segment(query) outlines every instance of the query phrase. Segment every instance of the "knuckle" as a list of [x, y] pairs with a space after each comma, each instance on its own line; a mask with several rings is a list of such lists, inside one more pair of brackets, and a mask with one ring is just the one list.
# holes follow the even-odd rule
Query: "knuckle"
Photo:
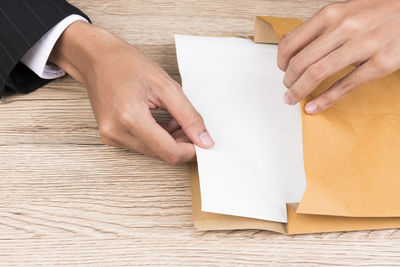
[[359, 29], [363, 26], [363, 22], [356, 17], [349, 17], [347, 18], [342, 20], [341, 24], [341, 28], [345, 30], [346, 31], [353, 33], [353, 32], [358, 30]]
[[278, 59], [279, 57], [278, 63], [278, 67], [283, 71], [285, 70], [287, 66], [287, 62], [289, 61], [290, 54], [290, 50], [288, 45], [286, 39], [284, 39], [279, 43], [278, 48]]
[[177, 83], [174, 81], [172, 84], [167, 87], [167, 90], [175, 92], [181, 92], [182, 90], [182, 89], [181, 85]]
[[180, 84], [174, 81], [172, 83], [171, 81], [168, 85], [160, 87], [160, 92], [164, 95], [165, 95], [178, 92], [182, 92], [182, 88]]
[[285, 57], [287, 53], [287, 43], [285, 39], [283, 39], [278, 45], [278, 54], [283, 57]]
[[346, 81], [339, 81], [336, 86], [335, 86], [338, 92], [337, 94], [337, 98], [342, 97], [346, 95], [351, 91], [354, 89], [353, 83]]
[[194, 127], [201, 127], [204, 125], [204, 121], [200, 114], [196, 111], [195, 110], [192, 114], [188, 115], [186, 121], [182, 123], [182, 127], [184, 130], [187, 129]]
[[331, 106], [334, 102], [334, 96], [331, 94], [328, 93], [326, 94], [321, 95], [321, 98], [322, 108], [326, 108]]
[[393, 59], [388, 56], [384, 53], [378, 53], [372, 60], [372, 64], [374, 68], [375, 69], [381, 74], [386, 74], [390, 73], [392, 69], [393, 63], [392, 64]]
[[180, 164], [182, 160], [182, 154], [176, 151], [171, 151], [173, 152], [166, 152], [164, 156], [162, 157], [166, 163], [173, 165], [175, 165]]
[[99, 129], [101, 138], [105, 140], [105, 139], [110, 140], [115, 140], [117, 135], [117, 130], [113, 123], [108, 122], [104, 122], [100, 124], [99, 125]]
[[352, 82], [344, 80], [339, 80], [330, 90], [330, 91], [325, 94], [322, 95], [322, 102], [324, 107], [326, 108], [332, 105], [347, 95], [354, 89], [354, 85]]
[[324, 73], [323, 68], [317, 65], [313, 65], [309, 67], [307, 71], [307, 75], [313, 82], [318, 83], [322, 81]]
[[359, 55], [359, 57], [364, 59], [369, 57], [380, 47], [381, 43], [377, 37], [373, 36], [369, 36], [369, 37], [356, 40], [356, 42], [351, 43], [351, 47], [358, 48], [353, 50], [356, 51], [356, 55]]
[[338, 19], [340, 15], [340, 5], [336, 3], [337, 4], [331, 4], [326, 6], [321, 9], [320, 14], [321, 15], [322, 15], [325, 20], [330, 21], [334, 21]]
[[287, 75], [285, 75], [283, 81], [283, 83], [286, 88], [290, 88], [292, 85], [291, 81], [290, 83], [288, 76], [287, 78]]
[[293, 74], [298, 75], [302, 74], [304, 70], [304, 60], [299, 56], [295, 56], [290, 60], [289, 64], [289, 68]]
[[297, 90], [290, 89], [288, 92], [289, 92], [291, 99], [297, 102], [298, 101], [301, 99], [300, 96], [300, 95]]
[[117, 147], [116, 143], [113, 141], [109, 139], [102, 136], [101, 135], [101, 140], [103, 143], [104, 144], [108, 146], [115, 147]]
[[119, 118], [120, 123], [125, 127], [129, 129], [130, 129], [134, 128], [136, 124], [135, 123], [135, 117], [139, 115], [136, 114], [136, 115], [129, 111], [121, 111], [118, 116]]
[[173, 90], [182, 91], [182, 87], [179, 83], [178, 84], [175, 80], [172, 86], [171, 85], [172, 89]]

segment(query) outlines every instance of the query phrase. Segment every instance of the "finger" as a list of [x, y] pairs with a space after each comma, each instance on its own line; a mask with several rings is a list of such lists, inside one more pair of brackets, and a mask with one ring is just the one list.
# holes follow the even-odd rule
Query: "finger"
[[179, 129], [172, 133], [171, 134], [175, 140], [176, 142], [181, 143], [192, 143], [191, 141], [186, 135], [182, 129]]
[[317, 62], [327, 55], [341, 46], [345, 42], [344, 38], [332, 32], [333, 33], [325, 33], [320, 36], [308, 45], [296, 55], [290, 59], [284, 78], [284, 85], [289, 88], [297, 81], [308, 67]]
[[121, 132], [117, 135], [119, 136], [119, 141], [118, 141], [121, 145], [121, 147], [128, 149], [132, 151], [154, 157], [159, 158], [156, 154], [151, 151], [142, 141], [130, 133], [128, 132]]
[[193, 143], [203, 148], [210, 148], [214, 146], [214, 142], [207, 130], [204, 123], [203, 119], [184, 94], [180, 86], [176, 85], [169, 88], [163, 88], [162, 98], [163, 104], [170, 114], [174, 117], [185, 133]]
[[378, 71], [375, 63], [375, 59], [371, 59], [371, 60], [365, 63], [337, 82], [330, 88], [319, 96], [312, 100], [307, 103], [305, 107], [305, 111], [309, 114], [316, 114], [326, 109], [343, 98], [347, 95], [353, 90], [373, 80], [381, 78], [387, 75], [391, 72], [388, 67], [387, 69]]
[[180, 126], [178, 122], [173, 118], [174, 119], [172, 119], [167, 122], [163, 124], [162, 123], [162, 127], [168, 132], [171, 133], [181, 128], [180, 127]]
[[154, 157], [158, 157], [157, 156], [149, 150], [144, 144], [130, 133], [125, 132], [123, 131], [120, 131], [114, 135], [119, 137], [117, 142], [116, 138], [112, 139], [107, 137], [102, 136], [101, 138], [104, 144], [115, 147], [120, 148], [126, 149], [143, 154]]
[[[124, 131], [114, 127], [110, 128], [111, 127], [104, 127], [103, 123], [101, 127], [100, 125], [100, 135], [102, 142], [106, 145], [121, 148], [127, 149], [144, 154], [149, 154], [145, 149], [140, 146], [140, 142], [136, 141], [133, 139], [135, 141], [129, 142], [125, 140], [129, 139], [125, 137], [129, 134]], [[108, 125], [110, 124], [106, 124], [104, 125]]]
[[170, 164], [177, 164], [187, 162], [192, 159], [195, 152], [193, 145], [189, 144], [178, 144], [170, 134], [156, 122], [151, 113], [150, 110], [143, 109], [143, 107], [132, 107], [132, 116], [129, 116], [122, 119], [123, 125], [144, 144], [149, 148], [151, 152], [158, 156]]
[[101, 139], [102, 141], [105, 145], [119, 148], [126, 148], [123, 144], [115, 140], [102, 136], [101, 135]]
[[284, 39], [282, 39], [278, 46], [278, 66], [282, 71], [286, 71], [289, 64], [290, 59], [302, 49], [307, 45], [314, 40], [320, 35], [324, 28], [324, 24], [320, 15], [317, 14], [305, 22], [292, 32], [286, 35]]
[[321, 82], [330, 76], [351, 65], [357, 62], [363, 62], [367, 60], [368, 55], [364, 53], [357, 53], [358, 49], [353, 45], [347, 43], [331, 53], [319, 61], [310, 66], [289, 90], [285, 92], [284, 101], [288, 104], [293, 105], [297, 103], [316, 89]]

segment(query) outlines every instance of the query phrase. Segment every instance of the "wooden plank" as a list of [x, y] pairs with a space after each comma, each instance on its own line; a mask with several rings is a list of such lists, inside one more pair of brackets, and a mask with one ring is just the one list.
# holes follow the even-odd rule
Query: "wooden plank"
[[[194, 229], [192, 222], [189, 180], [186, 165], [170, 166], [157, 160], [124, 150], [103, 146], [99, 138], [97, 128], [84, 88], [70, 78], [63, 78], [31, 94], [4, 97], [0, 102], [0, 176], [2, 180], [0, 187], [0, 266], [74, 265], [99, 266], [132, 265], [215, 266], [250, 265], [358, 265], [362, 266], [399, 265], [400, 233], [396, 230], [308, 235], [290, 237], [263, 231], [231, 231], [199, 232]], [[334, 1], [315, 1], [243, 0], [239, 1], [149, 0], [70, 0], [89, 14], [95, 23], [108, 29], [139, 47], [163, 67], [177, 80], [178, 74], [173, 39], [173, 33], [212, 35], [217, 34], [251, 34], [255, 14], [275, 15], [307, 18], [324, 5]], [[156, 113], [161, 121], [169, 117], [164, 113]]]

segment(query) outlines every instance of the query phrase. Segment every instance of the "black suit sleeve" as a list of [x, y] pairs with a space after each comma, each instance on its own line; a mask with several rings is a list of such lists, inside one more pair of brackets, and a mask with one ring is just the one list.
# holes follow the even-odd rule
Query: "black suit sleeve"
[[50, 80], [44, 80], [40, 78], [28, 68], [19, 61], [36, 42], [54, 26], [62, 20], [70, 15], [77, 14], [89, 19], [80, 10], [63, 0], [0, 0], [0, 98], [3, 93], [6, 86], [19, 93], [28, 93], [46, 84]]

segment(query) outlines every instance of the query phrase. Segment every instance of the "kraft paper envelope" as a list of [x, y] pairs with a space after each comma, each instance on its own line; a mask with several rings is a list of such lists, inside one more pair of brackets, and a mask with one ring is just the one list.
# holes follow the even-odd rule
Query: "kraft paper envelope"
[[198, 172], [196, 163], [189, 164], [189, 171], [191, 186], [192, 202], [193, 216], [194, 224], [198, 230], [204, 231], [213, 230], [227, 230], [250, 229], [255, 229], [266, 230], [284, 234], [303, 234], [329, 232], [348, 231], [380, 229], [388, 229], [400, 227], [400, 218], [395, 217], [385, 218], [360, 218], [335, 216], [315, 215], [301, 214], [296, 212], [297, 204], [287, 204], [287, 224], [263, 220], [241, 217], [213, 213], [203, 212], [201, 209], [201, 198]]
[[[400, 84], [400, 76], [398, 72], [387, 77], [364, 86], [352, 93], [345, 99], [319, 115], [310, 116], [302, 112], [303, 134], [303, 150], [307, 184], [307, 188], [300, 204], [287, 204], [287, 224], [254, 219], [203, 212], [201, 211], [199, 179], [196, 164], [190, 165], [194, 222], [197, 228], [202, 230], [249, 229], [262, 229], [289, 234], [358, 230], [396, 228], [400, 226], [400, 209], [397, 205], [399, 198], [397, 192], [400, 188], [400, 180], [397, 176], [400, 170], [400, 165], [396, 163], [400, 155], [396, 148], [400, 143], [400, 139], [396, 133], [400, 133], [400, 118], [397, 114], [400, 107], [400, 94], [397, 88]], [[287, 19], [268, 17], [257, 17], [254, 41], [264, 43], [277, 43], [287, 31], [292, 31], [303, 22], [296, 19]], [[323, 82], [319, 88], [313, 93], [312, 97], [327, 89], [335, 81], [351, 70], [347, 69]]]
[[[387, 77], [368, 83], [349, 94], [346, 98], [320, 114], [311, 116], [302, 112], [303, 134], [303, 148], [307, 185], [304, 195], [297, 210], [300, 213], [358, 217], [396, 217], [400, 216], [400, 97], [400, 72], [395, 72]], [[258, 17], [256, 23], [255, 42], [274, 42], [277, 38], [281, 39], [287, 31], [291, 31], [301, 24], [300, 20], [265, 17]], [[353, 69], [349, 68], [324, 81], [308, 99], [315, 97], [327, 89], [336, 81]], [[269, 33], [276, 32], [276, 36], [268, 40]]]

